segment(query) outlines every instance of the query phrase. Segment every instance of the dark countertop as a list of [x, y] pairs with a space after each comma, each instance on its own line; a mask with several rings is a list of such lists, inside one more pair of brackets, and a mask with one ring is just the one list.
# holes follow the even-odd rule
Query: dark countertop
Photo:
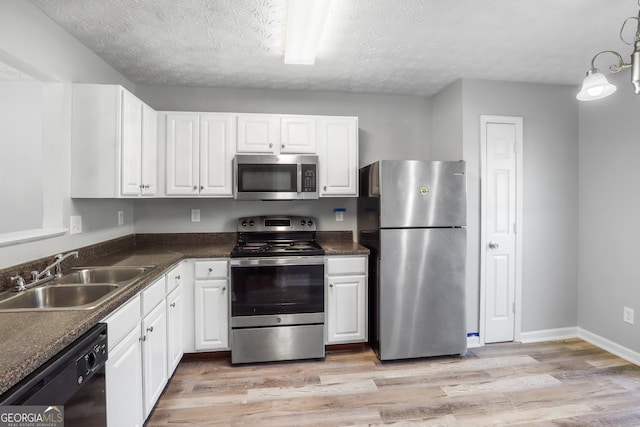
[[[0, 313], [0, 393], [3, 393], [47, 361], [147, 286], [165, 274], [172, 267], [184, 259], [203, 258], [228, 258], [236, 240], [223, 239], [219, 241], [194, 243], [178, 238], [172, 238], [165, 241], [152, 240], [153, 242], [137, 239], [135, 248], [123, 250], [114, 254], [92, 259], [90, 263], [84, 264], [80, 262], [75, 266], [107, 266], [111, 265], [128, 266], [157, 266], [140, 280], [93, 310], [38, 311]], [[337, 233], [329, 232], [318, 236], [319, 243], [323, 246], [327, 255], [365, 255], [370, 252], [365, 248]]]

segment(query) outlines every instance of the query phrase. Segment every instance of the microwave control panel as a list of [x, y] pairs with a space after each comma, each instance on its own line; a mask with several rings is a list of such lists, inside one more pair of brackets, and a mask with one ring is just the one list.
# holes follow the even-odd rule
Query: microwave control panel
[[313, 164], [302, 164], [302, 180], [303, 178], [302, 187], [302, 192], [317, 192], [317, 165]]

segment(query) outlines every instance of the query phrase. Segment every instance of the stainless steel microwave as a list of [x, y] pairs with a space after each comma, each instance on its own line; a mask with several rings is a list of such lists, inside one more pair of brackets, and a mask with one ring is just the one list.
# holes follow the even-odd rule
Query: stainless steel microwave
[[234, 160], [234, 197], [239, 200], [281, 200], [318, 199], [318, 157], [313, 155], [235, 155]]

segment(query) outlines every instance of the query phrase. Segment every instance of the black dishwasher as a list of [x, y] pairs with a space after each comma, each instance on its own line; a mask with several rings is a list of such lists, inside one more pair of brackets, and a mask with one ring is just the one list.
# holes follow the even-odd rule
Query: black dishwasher
[[83, 426], [106, 426], [105, 364], [108, 356], [107, 339], [107, 324], [100, 323], [87, 332], [19, 383], [0, 396], [0, 405], [33, 405], [64, 406], [64, 427]]

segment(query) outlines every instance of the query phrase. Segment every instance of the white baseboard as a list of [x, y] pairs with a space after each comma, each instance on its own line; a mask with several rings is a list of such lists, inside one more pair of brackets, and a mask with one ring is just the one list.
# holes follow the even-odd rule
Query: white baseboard
[[637, 365], [640, 365], [640, 353], [634, 351], [607, 339], [581, 328], [577, 328], [578, 332], [578, 337], [598, 347]]
[[566, 328], [561, 328], [542, 330], [521, 333], [520, 340], [523, 343], [530, 343], [546, 341], [566, 339], [575, 338], [579, 337], [578, 328], [576, 327], [568, 327]]

